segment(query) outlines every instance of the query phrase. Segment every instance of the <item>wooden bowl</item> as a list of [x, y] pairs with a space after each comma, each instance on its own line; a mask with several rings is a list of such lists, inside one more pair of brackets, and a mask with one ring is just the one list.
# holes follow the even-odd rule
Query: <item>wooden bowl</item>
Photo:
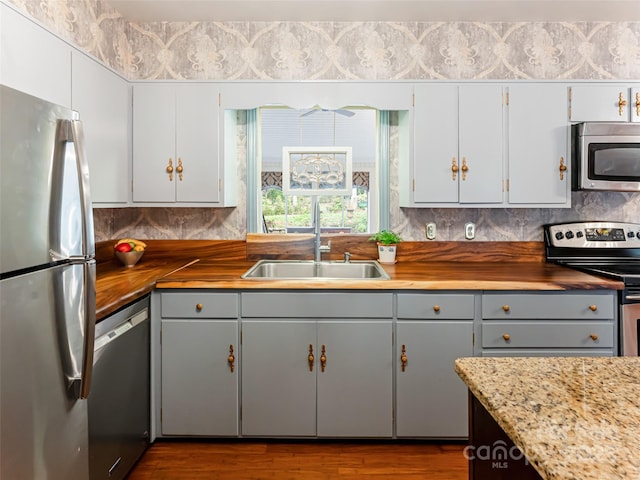
[[126, 267], [132, 267], [140, 260], [144, 253], [144, 251], [136, 251], [122, 252], [114, 251], [115, 255], [122, 264]]

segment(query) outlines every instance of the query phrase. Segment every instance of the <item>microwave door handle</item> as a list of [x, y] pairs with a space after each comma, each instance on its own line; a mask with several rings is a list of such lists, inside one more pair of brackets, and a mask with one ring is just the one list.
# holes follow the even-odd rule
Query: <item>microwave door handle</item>
[[95, 247], [93, 217], [90, 190], [89, 167], [86, 153], [83, 127], [81, 120], [71, 120], [71, 127], [72, 141], [74, 145], [78, 178], [82, 219], [83, 255], [85, 259], [93, 258], [95, 254]]

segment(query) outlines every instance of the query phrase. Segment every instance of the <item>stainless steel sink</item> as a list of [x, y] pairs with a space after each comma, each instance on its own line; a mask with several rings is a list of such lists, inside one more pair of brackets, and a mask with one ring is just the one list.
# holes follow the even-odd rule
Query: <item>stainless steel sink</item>
[[243, 274], [241, 278], [278, 279], [311, 279], [315, 278], [324, 279], [374, 279], [381, 280], [390, 278], [380, 264], [376, 261], [326, 262], [317, 262], [301, 260], [261, 260]]

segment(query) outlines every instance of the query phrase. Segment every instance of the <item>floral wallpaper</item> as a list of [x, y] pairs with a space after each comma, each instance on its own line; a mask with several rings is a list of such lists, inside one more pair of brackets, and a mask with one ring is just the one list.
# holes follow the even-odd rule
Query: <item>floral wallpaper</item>
[[[561, 80], [640, 80], [640, 22], [216, 22], [171, 22], [137, 23], [128, 21], [103, 0], [8, 0], [54, 33], [76, 45], [131, 80], [163, 79], [186, 80], [516, 80], [520, 79]], [[611, 219], [621, 221], [640, 222], [640, 194], [622, 193], [572, 193], [572, 209], [401, 209], [398, 205], [397, 158], [392, 161], [391, 204], [391, 225], [407, 239], [424, 240], [424, 223], [436, 221], [439, 241], [463, 239], [463, 224], [469, 221], [476, 223], [477, 240], [541, 240], [541, 224], [582, 219]], [[243, 238], [245, 233], [245, 206], [242, 201], [235, 209], [147, 208], [95, 209], [96, 236], [98, 240], [129, 234], [147, 238]], [[239, 174], [245, 172], [245, 159], [240, 155], [238, 162]]]

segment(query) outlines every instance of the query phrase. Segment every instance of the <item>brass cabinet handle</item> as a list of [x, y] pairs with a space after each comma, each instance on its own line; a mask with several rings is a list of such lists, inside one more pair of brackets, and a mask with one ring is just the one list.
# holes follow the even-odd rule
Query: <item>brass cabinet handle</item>
[[309, 346], [308, 361], [309, 367], [309, 371], [312, 372], [313, 370], [314, 362], [315, 358], [313, 354], [313, 346], [311, 343]]
[[198, 312], [202, 311], [203, 307], [204, 306], [200, 303], [196, 304], [196, 309]]
[[403, 343], [402, 348], [402, 350], [400, 358], [401, 360], [401, 368], [402, 372], [404, 372], [408, 361], [408, 358], [406, 354], [406, 347]]
[[169, 181], [173, 181], [173, 171], [174, 171], [172, 158], [169, 158], [168, 165], [166, 168], [166, 171], [169, 175]]
[[564, 157], [560, 157], [560, 167], [559, 165], [560, 179], [561, 181], [564, 180], [564, 175], [567, 170], [567, 165], [566, 167]]
[[637, 92], [635, 96], [636, 102], [635, 100], [636, 114], [638, 116], [640, 116], [640, 92]]
[[469, 168], [467, 164], [466, 157], [463, 157], [462, 160], [462, 165], [461, 169], [463, 173], [462, 174], [462, 180], [465, 181], [466, 179], [467, 172], [469, 171]]
[[459, 170], [459, 168], [457, 164], [456, 157], [452, 157], [452, 165], [451, 169], [452, 173], [452, 180], [456, 181], [457, 173]]
[[623, 114], [624, 108], [627, 104], [627, 101], [625, 100], [622, 92], [620, 92], [619, 95], [619, 100], [618, 104], [619, 110], [619, 116], [622, 116]]
[[503, 307], [502, 308], [504, 312], [509, 312], [510, 310], [510, 306], [508, 305], [503, 305]]
[[502, 335], [503, 338], [507, 343], [510, 339], [510, 335], [507, 333], [506, 333]]
[[178, 164], [176, 168], [176, 171], [179, 175], [179, 180], [182, 181], [183, 179], [183, 170], [182, 161], [180, 157], [178, 160]]
[[590, 334], [589, 336], [595, 343], [598, 339], [599, 338], [597, 334]]
[[325, 370], [327, 360], [326, 353], [325, 345], [322, 345], [321, 350], [321, 355], [320, 359], [321, 363], [321, 371], [324, 372]]
[[592, 312], [596, 312], [597, 310], [597, 305], [593, 304], [595, 305], [590, 305], [589, 308]]
[[229, 354], [227, 359], [229, 366], [231, 372], [234, 372], [234, 364], [235, 360], [234, 351], [233, 345], [230, 345], [229, 348]]
[[439, 312], [441, 309], [442, 308], [438, 305], [434, 305], [433, 308], [433, 309], [435, 312]]

